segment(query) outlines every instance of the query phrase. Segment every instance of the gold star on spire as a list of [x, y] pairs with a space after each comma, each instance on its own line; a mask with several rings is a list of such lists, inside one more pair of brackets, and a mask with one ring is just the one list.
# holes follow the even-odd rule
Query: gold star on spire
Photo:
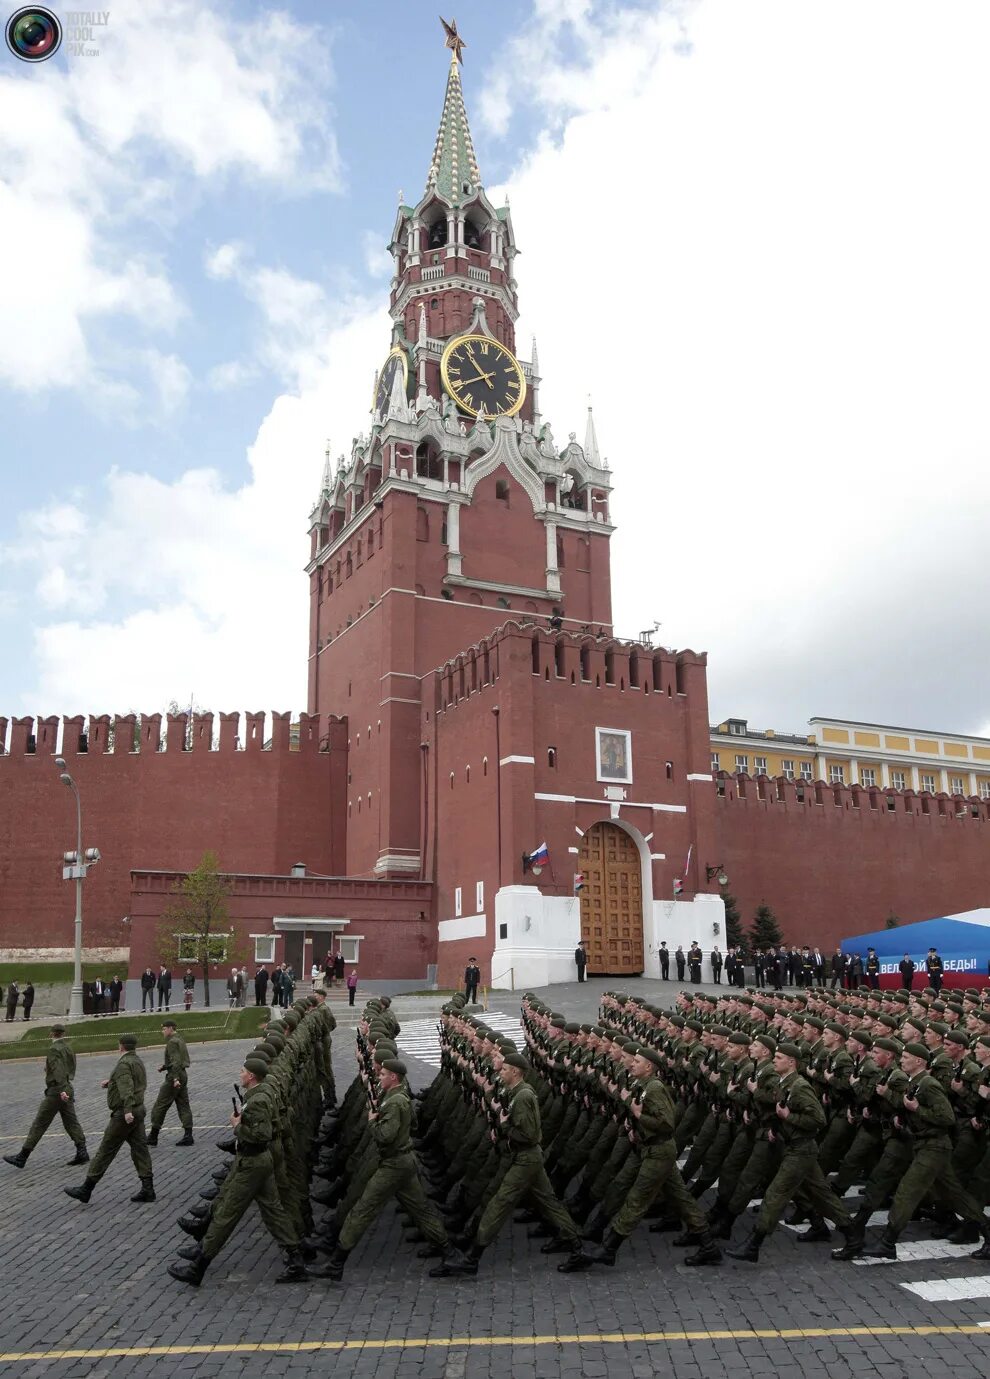
[[452, 19], [449, 23], [440, 16], [440, 20], [445, 33], [445, 46], [452, 50], [452, 62], [463, 63], [461, 52], [467, 45], [457, 32], [456, 20]]

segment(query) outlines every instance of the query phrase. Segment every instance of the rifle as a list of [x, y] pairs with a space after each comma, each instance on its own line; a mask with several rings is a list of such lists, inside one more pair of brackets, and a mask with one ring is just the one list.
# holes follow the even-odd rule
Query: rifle
[[239, 1115], [241, 1114], [244, 1102], [244, 1098], [239, 1085], [235, 1083], [234, 1088], [235, 1096], [231, 1097], [234, 1114]]

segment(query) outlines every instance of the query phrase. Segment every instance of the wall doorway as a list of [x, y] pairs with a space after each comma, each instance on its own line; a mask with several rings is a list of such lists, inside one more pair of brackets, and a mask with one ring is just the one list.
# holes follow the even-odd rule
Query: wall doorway
[[642, 873], [639, 849], [631, 836], [615, 824], [601, 821], [588, 830], [582, 838], [578, 862], [584, 875], [584, 885], [580, 893], [581, 934], [588, 956], [588, 970], [593, 975], [632, 975], [641, 973], [644, 967]]

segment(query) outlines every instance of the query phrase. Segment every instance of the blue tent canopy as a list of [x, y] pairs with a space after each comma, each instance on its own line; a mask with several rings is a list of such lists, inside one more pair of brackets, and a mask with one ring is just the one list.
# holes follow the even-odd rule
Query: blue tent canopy
[[865, 961], [868, 947], [874, 947], [881, 962], [881, 974], [899, 976], [898, 965], [906, 952], [922, 971], [930, 947], [935, 947], [943, 961], [946, 975], [956, 973], [986, 978], [990, 961], [990, 924], [963, 921], [945, 917], [907, 925], [864, 933], [842, 940], [841, 947], [844, 954], [859, 953]]

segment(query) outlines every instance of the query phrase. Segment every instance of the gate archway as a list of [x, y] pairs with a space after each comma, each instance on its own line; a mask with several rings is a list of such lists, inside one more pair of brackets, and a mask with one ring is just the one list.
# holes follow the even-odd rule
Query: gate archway
[[584, 876], [584, 885], [580, 893], [581, 934], [588, 956], [588, 971], [594, 974], [632, 975], [643, 972], [644, 966], [642, 871], [639, 851], [633, 838], [617, 825], [603, 821], [592, 826], [583, 836], [579, 852], [580, 868]]

